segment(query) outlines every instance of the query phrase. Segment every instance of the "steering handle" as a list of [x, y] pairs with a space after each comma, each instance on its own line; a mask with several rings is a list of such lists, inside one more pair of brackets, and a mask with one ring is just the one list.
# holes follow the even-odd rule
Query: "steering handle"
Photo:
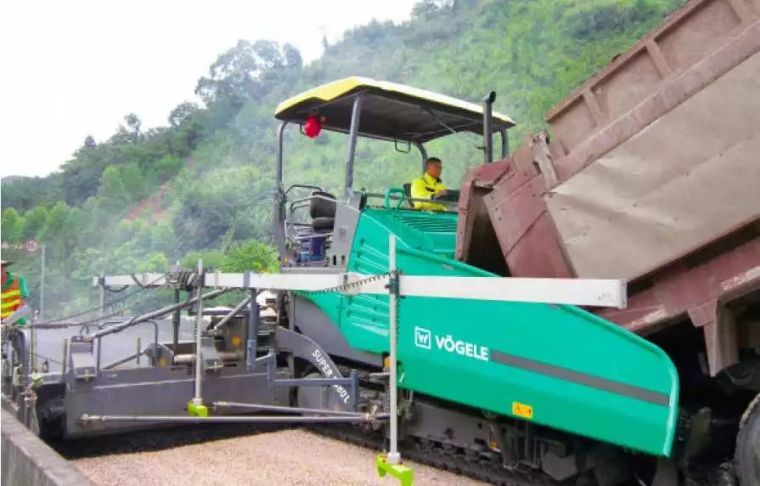
[[400, 194], [401, 196], [395, 208], [394, 209], [400, 209], [401, 205], [406, 197], [406, 194], [403, 188], [395, 187], [391, 187], [386, 191], [384, 199], [384, 207], [387, 209], [392, 209], [391, 206], [390, 200], [392, 194]]

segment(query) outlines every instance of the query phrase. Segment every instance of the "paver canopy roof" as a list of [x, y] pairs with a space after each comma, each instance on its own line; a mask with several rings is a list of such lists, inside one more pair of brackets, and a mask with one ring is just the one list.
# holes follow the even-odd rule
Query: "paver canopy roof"
[[[350, 127], [353, 101], [360, 92], [364, 98], [358, 132], [363, 136], [391, 140], [399, 140], [421, 143], [456, 132], [468, 131], [481, 134], [483, 130], [483, 113], [482, 106], [430, 91], [394, 83], [359, 77], [348, 77], [306, 91], [284, 101], [277, 106], [275, 113], [276, 118], [302, 124], [311, 114], [321, 116], [323, 128], [347, 133]], [[507, 116], [493, 111], [493, 128], [494, 132], [511, 127], [515, 123]]]

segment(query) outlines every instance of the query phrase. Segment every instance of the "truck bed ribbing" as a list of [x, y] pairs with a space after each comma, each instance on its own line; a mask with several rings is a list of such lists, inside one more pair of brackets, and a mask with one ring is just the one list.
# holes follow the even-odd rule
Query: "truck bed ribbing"
[[631, 284], [627, 310], [604, 309], [597, 313], [633, 331], [646, 335], [686, 315], [704, 334], [711, 375], [737, 362], [741, 337], [722, 306], [760, 289], [760, 166], [756, 158], [760, 143], [760, 0], [692, 0], [558, 104], [546, 115], [552, 134], [537, 134], [517, 149], [510, 159], [478, 167], [467, 174], [461, 193], [457, 248], [458, 260], [517, 277], [625, 278]]

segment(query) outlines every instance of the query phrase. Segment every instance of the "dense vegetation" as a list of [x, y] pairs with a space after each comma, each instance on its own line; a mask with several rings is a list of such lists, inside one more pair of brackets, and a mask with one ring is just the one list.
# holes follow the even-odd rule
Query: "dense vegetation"
[[[144, 129], [138, 116], [129, 113], [120, 129], [107, 140], [97, 141], [89, 136], [59, 171], [43, 178], [7, 177], [2, 184], [2, 238], [5, 258], [18, 259], [16, 269], [26, 274], [33, 292], [39, 281], [37, 257], [9, 247], [32, 238], [44, 242], [48, 248], [46, 299], [58, 314], [85, 303], [88, 278], [101, 272], [164, 270], [174, 260], [189, 264], [201, 255], [206, 262], [224, 270], [273, 269], [277, 263], [270, 246], [270, 197], [273, 186], [275, 120], [271, 116], [278, 101], [309, 87], [353, 74], [411, 84], [477, 102], [490, 88], [497, 91], [496, 109], [508, 114], [520, 124], [512, 132], [512, 144], [542, 125], [542, 114], [584, 79], [654, 26], [683, 0], [598, 0], [582, 2], [567, 0], [422, 0], [415, 5], [410, 21], [400, 24], [374, 22], [347, 32], [341, 42], [326, 46], [324, 56], [305, 67], [296, 48], [264, 40], [240, 41], [211, 64], [208, 75], [198, 81], [196, 92], [202, 103], [184, 102], [169, 113], [167, 127]], [[345, 150], [342, 137], [333, 133], [309, 141], [293, 130], [286, 142], [286, 181], [317, 183], [335, 191], [340, 185]], [[377, 191], [414, 177], [419, 167], [417, 156], [397, 154], [392, 147], [374, 142], [359, 145], [356, 184]], [[455, 186], [465, 167], [481, 160], [472, 138], [460, 135], [458, 139], [433, 143], [429, 151], [444, 158], [446, 182]]]

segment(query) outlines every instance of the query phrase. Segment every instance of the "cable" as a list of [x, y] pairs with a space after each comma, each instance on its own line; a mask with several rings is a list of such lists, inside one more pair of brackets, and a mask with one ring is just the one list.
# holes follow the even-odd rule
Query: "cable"
[[116, 293], [120, 293], [125, 290], [129, 287], [129, 285], [125, 285], [118, 289], [113, 289], [108, 287], [104, 287], [104, 288], [107, 292]]
[[[107, 307], [112, 307], [146, 290], [166, 276], [163, 275], [148, 284], [140, 284], [133, 274], [129, 274], [139, 287], [134, 290], [108, 302], [104, 306], [99, 305], [70, 315], [59, 318], [36, 322], [35, 324], [50, 324], [62, 321], [68, 321], [78, 317], [83, 317], [106, 308]], [[95, 322], [99, 320], [117, 315], [127, 308], [136, 304], [134, 302], [129, 306], [125, 307], [110, 314], [90, 319], [86, 321], [76, 323], [75, 325], [80, 325]], [[277, 252], [278, 248], [273, 248], [255, 255], [252, 259], [256, 260]], [[154, 292], [165, 287], [166, 283], [162, 285], [152, 289]]]
[[126, 310], [138, 304], [143, 303], [149, 298], [157, 296], [157, 292], [167, 287], [167, 284], [164, 284], [153, 289], [151, 293], [144, 298], [136, 301], [124, 306], [117, 310], [108, 314], [104, 315], [85, 321], [79, 322], [78, 325], [82, 326], [104, 320], [108, 318], [116, 316], [120, 314]]
[[[112, 306], [121, 302], [145, 290], [144, 288], [138, 288], [133, 291], [114, 299], [103, 306], [99, 305], [95, 307], [64, 317], [37, 322], [37, 324], [46, 324], [61, 321], [67, 321], [75, 318], [84, 316], [103, 309], [108, 306]], [[148, 286], [154, 284], [165, 277], [163, 275], [147, 285]]]
[[41, 359], [52, 362], [56, 364], [64, 365], [63, 364], [63, 362], [58, 360], [41, 355], [37, 353], [33, 353], [29, 350], [29, 354]]

